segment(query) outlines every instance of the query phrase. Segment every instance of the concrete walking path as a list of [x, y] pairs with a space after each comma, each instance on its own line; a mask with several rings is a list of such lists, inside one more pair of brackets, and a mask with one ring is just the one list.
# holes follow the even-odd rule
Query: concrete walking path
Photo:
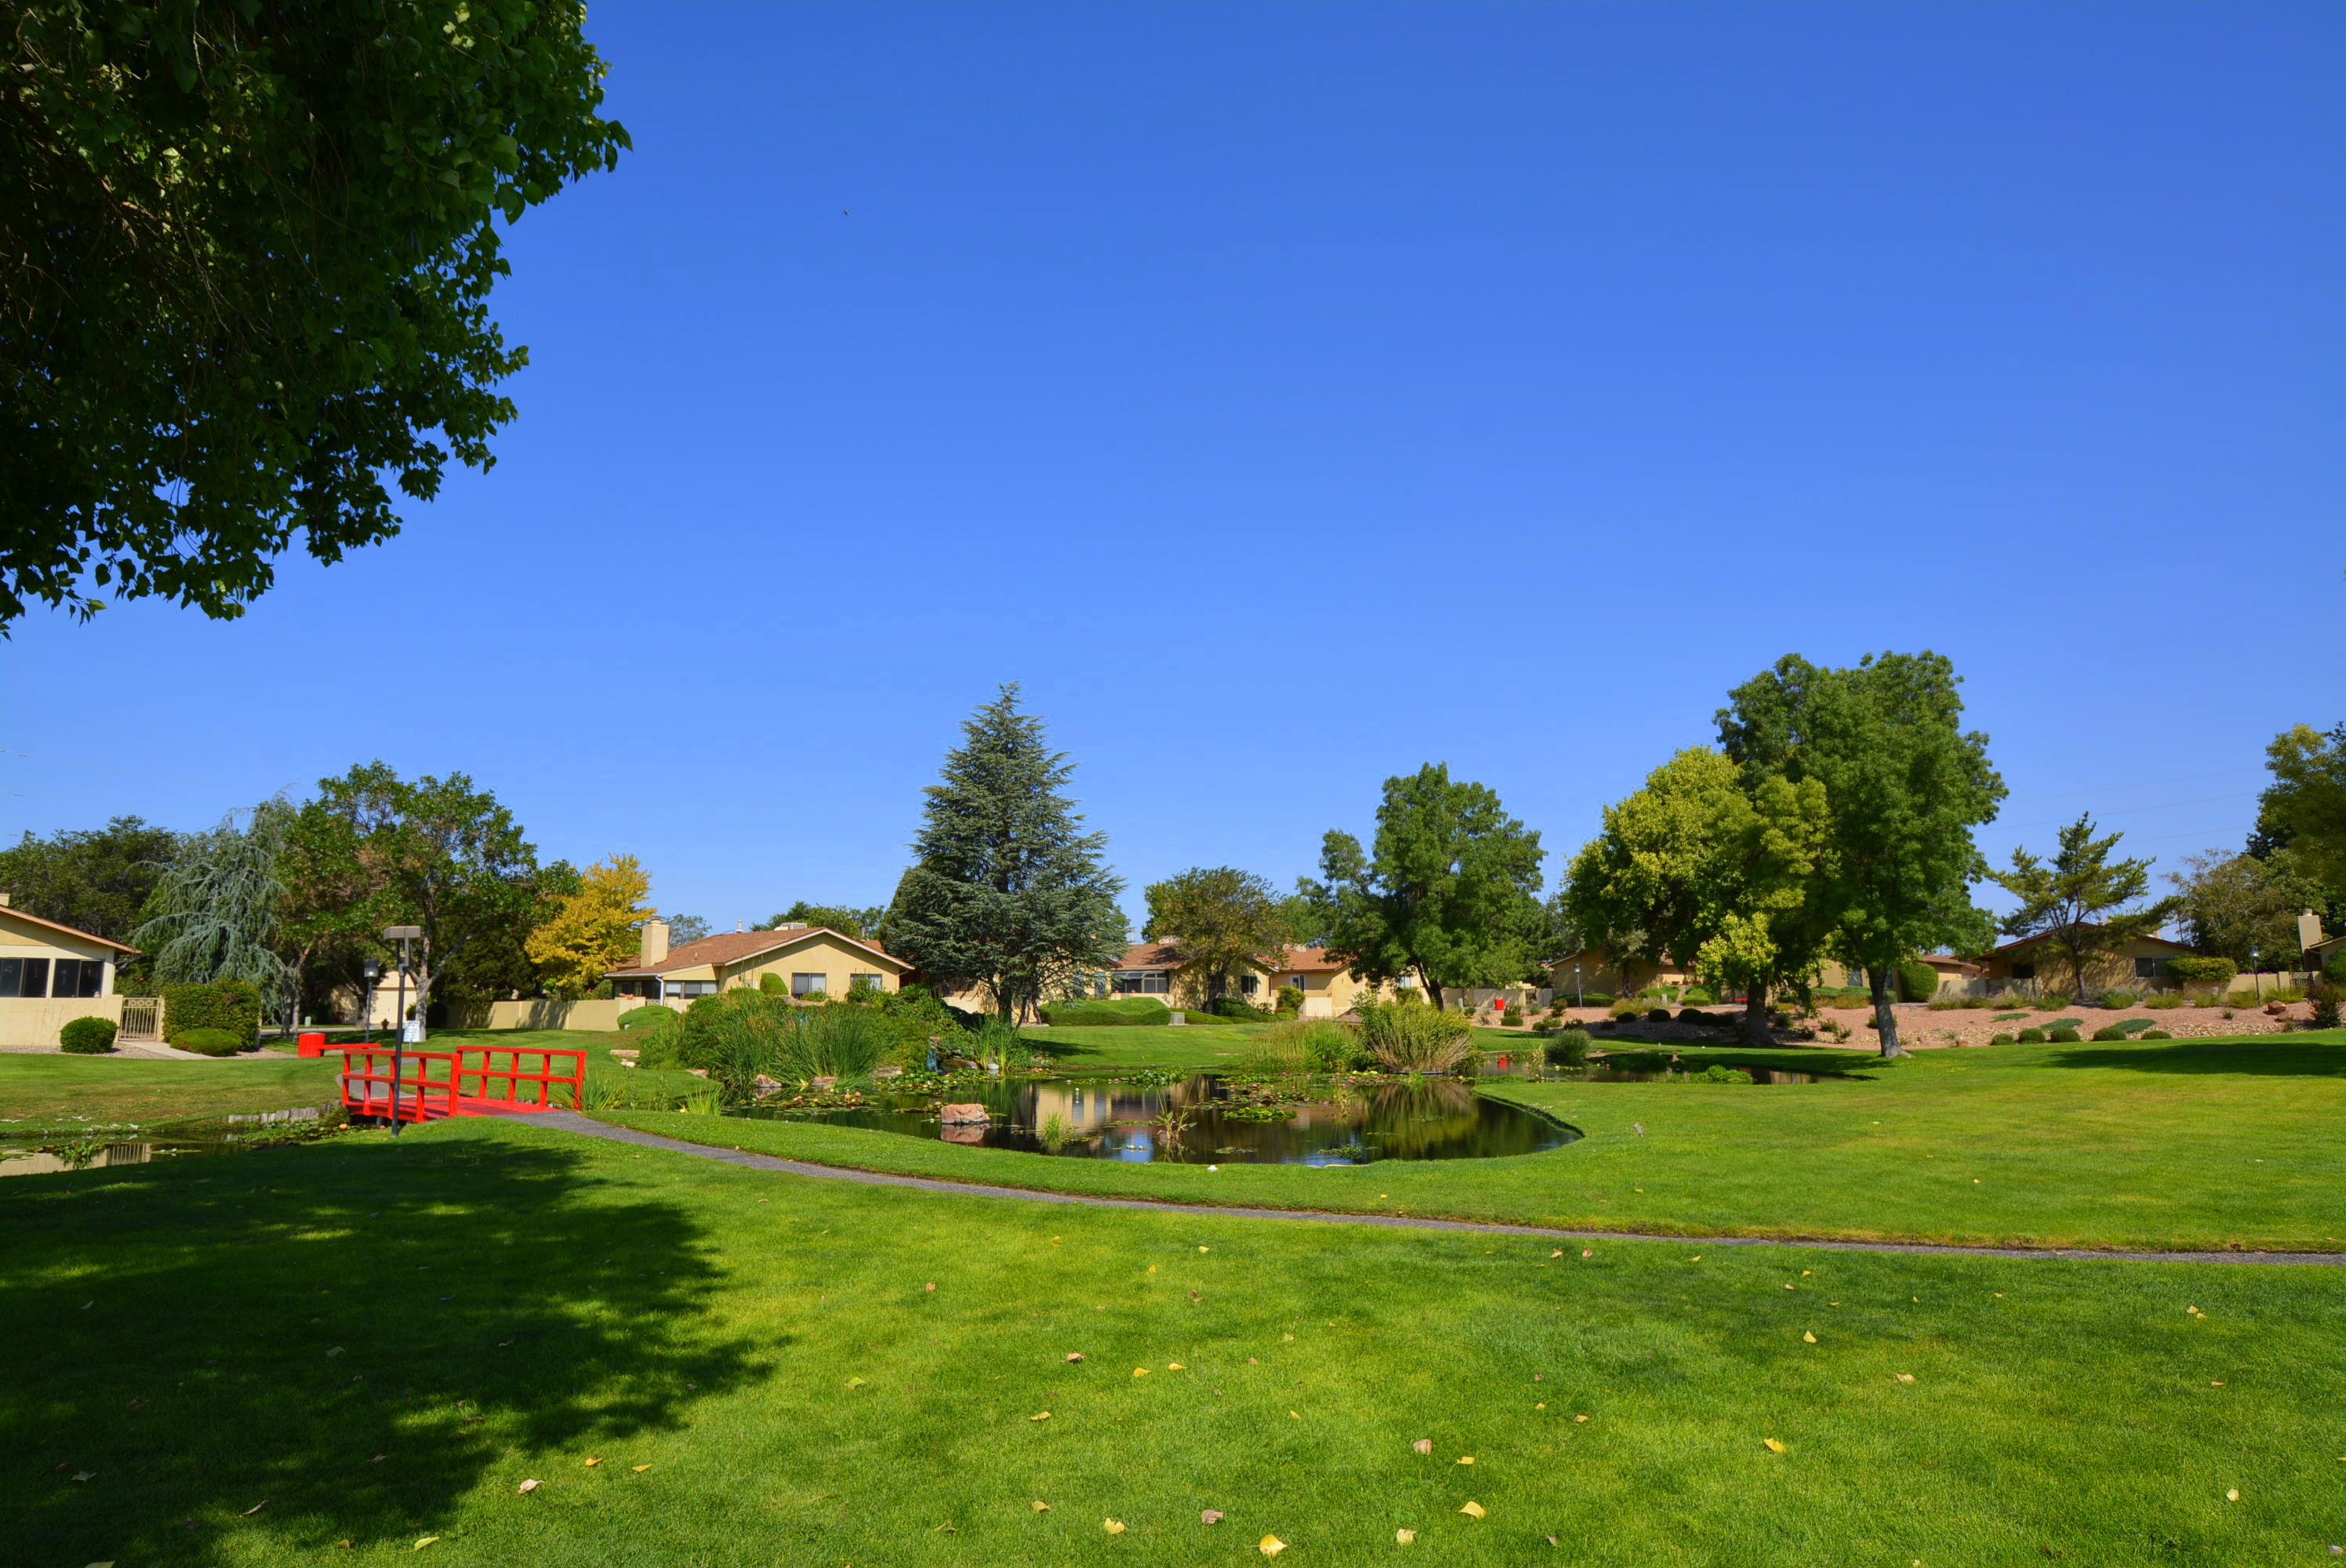
[[737, 1149], [690, 1143], [597, 1121], [572, 1111], [514, 1115], [514, 1119], [609, 1141], [709, 1159], [745, 1168], [875, 1186], [907, 1187], [932, 1193], [1236, 1218], [1299, 1221], [1581, 1240], [1657, 1241], [1706, 1247], [1761, 1247], [2025, 1259], [2322, 1266], [2346, 1267], [2346, 1253], [2290, 1253], [2239, 1251], [2160, 1251], [2003, 1247], [1910, 1243], [1677, 1235], [1578, 1229], [1401, 1216], [1218, 1206], [1066, 1193], [944, 1180], [796, 1161]]

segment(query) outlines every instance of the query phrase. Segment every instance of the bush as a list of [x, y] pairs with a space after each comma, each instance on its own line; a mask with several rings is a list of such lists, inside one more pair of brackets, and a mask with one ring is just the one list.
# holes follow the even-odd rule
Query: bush
[[1991, 1037], [1990, 1045], [2001, 1045], [2014, 1044], [2014, 1036], [2008, 1033], [1997, 1033]]
[[[2096, 1042], [2107, 1042], [2123, 1041], [2128, 1038], [2127, 1032], [2116, 1025], [2107, 1025], [2096, 1029], [2091, 1038]], [[2075, 1031], [2065, 1031], [2070, 1033], [2074, 1039]]]
[[1272, 1011], [1255, 1007], [1238, 997], [1225, 996], [1210, 1003], [1208, 1011], [1212, 1015], [1244, 1023], [1260, 1023], [1276, 1021], [1277, 1013]]
[[2303, 1000], [2305, 993], [2300, 988], [2293, 986], [2281, 986], [2266, 991], [2262, 1000], [2268, 1003], [2277, 1003], [2286, 1005]]
[[2062, 1044], [2077, 1043], [2082, 1039], [2079, 1031], [2074, 1027], [2057, 1027], [2049, 1031], [2046, 1036], [2048, 1043], [2058, 1043]]
[[2338, 990], [2326, 984], [2316, 988], [2312, 994], [2311, 1026], [2317, 1029], [2335, 1029], [2341, 1027], [2341, 1013], [2340, 995]]
[[789, 983], [781, 973], [768, 971], [758, 977], [758, 990], [769, 995], [789, 995]]
[[1672, 1014], [1668, 1007], [1655, 1007], [1647, 1011], [1644, 1016], [1647, 1022], [1667, 1023], [1671, 1021]]
[[1755, 1081], [1751, 1074], [1747, 1070], [1713, 1064], [1705, 1069], [1701, 1074], [1693, 1075], [1696, 1081], [1710, 1083], [1750, 1084]]
[[2149, 993], [2143, 997], [2139, 1004], [2144, 1007], [2153, 1009], [2166, 1009], [2190, 1005], [2189, 999], [2181, 992], [2163, 991]]
[[1454, 1072], [1474, 1061], [1476, 1054], [1471, 1020], [1408, 998], [1392, 1003], [1361, 1003], [1360, 1043], [1387, 1070], [1398, 1072]]
[[1280, 985], [1274, 995], [1274, 1011], [1280, 1015], [1291, 1017], [1300, 1014], [1305, 997], [1301, 989], [1292, 985]]
[[1374, 1059], [1362, 1044], [1357, 1030], [1328, 1020], [1291, 1020], [1276, 1023], [1264, 1032], [1260, 1054], [1253, 1064], [1280, 1069], [1300, 1068], [1317, 1073], [1331, 1074], [1367, 1070], [1374, 1065]]
[[2038, 1012], [2058, 1012], [2070, 1005], [2071, 999], [2065, 993], [2051, 993], [2039, 998], [2033, 1002], [2032, 1005]]
[[667, 1027], [679, 1021], [679, 1015], [672, 1009], [658, 1003], [651, 1003], [627, 1010], [620, 1014], [617, 1022], [622, 1032]]
[[247, 982], [230, 980], [210, 983], [173, 985], [162, 987], [166, 1042], [179, 1046], [181, 1032], [199, 1029], [222, 1031], [237, 1036], [239, 1051], [255, 1043], [259, 1032], [260, 1003], [258, 990]]
[[2175, 1037], [2168, 1031], [2155, 1028], [2144, 1032], [2140, 1038], [2146, 1040], [2168, 1040]]
[[2239, 972], [2238, 967], [2230, 959], [2187, 955], [2167, 960], [2167, 971], [2175, 980], [2186, 985], [2205, 983], [2219, 994]]
[[1908, 1003], [1927, 1002], [1937, 994], [1940, 978], [1938, 971], [1929, 964], [1916, 959], [1901, 962], [1896, 969], [1898, 1000]]
[[1623, 998], [1609, 1004], [1608, 1010], [1613, 1019], [1633, 1018], [1642, 1013], [1646, 1009], [1637, 1000]]
[[1164, 1002], [1153, 997], [1130, 997], [1111, 999], [1066, 1001], [1045, 1003], [1040, 1010], [1046, 1022], [1055, 1026], [1164, 1025], [1170, 1023], [1171, 1011]]
[[1970, 1004], [1968, 999], [1947, 996], [1934, 996], [1928, 1001], [1927, 1005], [1928, 1009], [1933, 1011], [1946, 1011], [1960, 1010]]
[[2333, 984], [2346, 985], [2346, 949], [2341, 949], [2329, 954], [2321, 972], [2325, 979]]
[[1545, 1059], [1552, 1065], [1579, 1065], [1586, 1062], [1592, 1042], [1590, 1035], [1584, 1030], [1573, 1028], [1561, 1031], [1548, 1040], [1545, 1047]]
[[1596, 1007], [1610, 1007], [1616, 1000], [1611, 993], [1592, 991], [1582, 993], [1582, 1001], [1575, 1004]]
[[759, 1075], [786, 1083], [824, 1076], [850, 1079], [865, 1077], [887, 1058], [897, 1044], [896, 1034], [878, 1009], [847, 1006], [802, 1007], [747, 987], [698, 999], [685, 1016], [681, 1051], [684, 1065], [706, 1069], [729, 1102], [753, 1101]]
[[2045, 1031], [2038, 1028], [2031, 1027], [2021, 1030], [2016, 1036], [2016, 1043], [2025, 1044], [2043, 1044], [2046, 1042]]
[[251, 1039], [226, 1030], [205, 1028], [183, 1030], [173, 1035], [169, 1043], [177, 1048], [209, 1056], [220, 1057], [234, 1054], [252, 1044]]
[[115, 1021], [98, 1016], [83, 1016], [69, 1021], [60, 1029], [59, 1044], [66, 1054], [95, 1054], [109, 1053], [113, 1048], [118, 1027]]
[[1714, 1005], [1719, 998], [1711, 991], [1703, 985], [1694, 985], [1686, 990], [1679, 999], [1683, 1005]]

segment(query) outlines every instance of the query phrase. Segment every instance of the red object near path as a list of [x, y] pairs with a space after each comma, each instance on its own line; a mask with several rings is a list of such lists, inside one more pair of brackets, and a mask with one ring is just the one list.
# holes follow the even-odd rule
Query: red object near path
[[[457, 1116], [583, 1109], [586, 1050], [491, 1045], [457, 1047], [448, 1050], [404, 1049], [396, 1112], [399, 1120], [417, 1122]], [[345, 1048], [341, 1079], [342, 1105], [352, 1116], [393, 1117], [392, 1047], [362, 1045]], [[566, 1105], [556, 1090], [567, 1088]]]
[[325, 1037], [322, 1033], [302, 1033], [298, 1037], [297, 1045], [299, 1057], [318, 1057], [323, 1054], [325, 1048]]

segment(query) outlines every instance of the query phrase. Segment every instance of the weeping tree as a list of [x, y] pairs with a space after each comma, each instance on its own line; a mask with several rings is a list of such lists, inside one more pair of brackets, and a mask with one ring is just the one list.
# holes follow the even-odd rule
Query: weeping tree
[[282, 998], [289, 1027], [294, 1001], [294, 974], [276, 952], [284, 890], [277, 869], [295, 809], [280, 796], [252, 808], [240, 827], [233, 810], [215, 829], [186, 836], [176, 857], [165, 867], [145, 908], [146, 919], [130, 939], [153, 954], [152, 972], [159, 983], [205, 983], [223, 980], [245, 980], [265, 995]]

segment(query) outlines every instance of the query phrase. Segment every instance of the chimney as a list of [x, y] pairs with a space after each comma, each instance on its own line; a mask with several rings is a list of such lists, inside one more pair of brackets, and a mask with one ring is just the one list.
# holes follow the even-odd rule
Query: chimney
[[655, 919], [645, 922], [640, 931], [639, 967], [649, 968], [665, 962], [668, 954], [669, 927], [666, 921]]
[[778, 931], [797, 931], [809, 929], [807, 921], [785, 921], [778, 924], [774, 929]]
[[0, 892], [0, 908], [9, 907], [12, 895], [6, 892]]

